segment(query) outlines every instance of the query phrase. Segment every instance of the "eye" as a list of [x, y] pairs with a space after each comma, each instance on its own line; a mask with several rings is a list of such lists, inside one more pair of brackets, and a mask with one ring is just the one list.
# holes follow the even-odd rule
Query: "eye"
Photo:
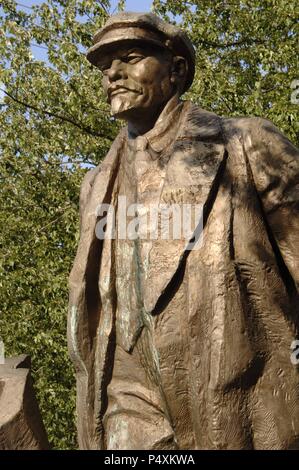
[[144, 59], [144, 56], [143, 56], [139, 54], [130, 54], [130, 55], [123, 57], [122, 60], [123, 62], [131, 64], [134, 64]]

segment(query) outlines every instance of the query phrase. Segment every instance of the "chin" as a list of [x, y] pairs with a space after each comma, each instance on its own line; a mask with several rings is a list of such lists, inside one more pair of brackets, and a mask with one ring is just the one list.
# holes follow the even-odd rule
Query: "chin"
[[131, 100], [133, 99], [127, 99], [125, 96], [117, 95], [111, 100], [111, 113], [115, 118], [129, 121], [131, 119], [135, 119], [141, 114], [147, 111], [148, 106], [145, 106], [148, 104], [142, 100], [140, 95], [137, 99]]

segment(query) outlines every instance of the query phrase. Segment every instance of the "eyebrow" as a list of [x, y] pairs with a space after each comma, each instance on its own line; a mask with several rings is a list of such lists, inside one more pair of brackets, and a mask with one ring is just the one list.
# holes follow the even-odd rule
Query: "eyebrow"
[[141, 47], [135, 47], [131, 49], [127, 52], [128, 54], [136, 51], [141, 51]]
[[132, 48], [120, 55], [122, 56], [120, 57], [124, 57], [129, 55], [129, 54], [137, 52], [138, 53], [142, 53], [141, 48], [135, 47], [133, 48]]
[[120, 60], [125, 57], [126, 57], [132, 53], [136, 52], [138, 53], [142, 53], [141, 48], [139, 47], [134, 47], [123, 53], [118, 57], [115, 57], [112, 53], [112, 56], [107, 59], [108, 60], [102, 62], [100, 66], [101, 69], [106, 67], [109, 64], [116, 58], [119, 58]]

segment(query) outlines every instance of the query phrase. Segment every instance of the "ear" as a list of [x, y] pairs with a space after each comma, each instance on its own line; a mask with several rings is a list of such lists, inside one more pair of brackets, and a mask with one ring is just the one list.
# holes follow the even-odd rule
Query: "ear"
[[184, 85], [187, 76], [188, 66], [187, 62], [185, 58], [180, 56], [174, 56], [173, 59], [171, 73], [171, 77], [170, 79], [171, 83], [175, 84], [177, 89], [182, 89]]

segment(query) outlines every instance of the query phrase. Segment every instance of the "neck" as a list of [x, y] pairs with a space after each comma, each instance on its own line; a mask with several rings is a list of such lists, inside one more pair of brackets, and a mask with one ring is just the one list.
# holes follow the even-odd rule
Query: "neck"
[[127, 119], [129, 131], [135, 134], [139, 135], [143, 135], [154, 127], [158, 119], [166, 105], [164, 104], [155, 110], [147, 110], [139, 113], [136, 109], [133, 116]]
[[128, 125], [129, 133], [135, 135], [142, 135], [146, 133], [151, 130], [162, 116], [169, 106], [172, 107], [173, 102], [177, 103], [178, 99], [178, 95], [173, 95], [167, 102], [162, 104], [156, 111], [146, 110], [146, 114], [142, 113], [138, 113], [136, 109], [133, 116], [127, 119]]
[[163, 108], [153, 113], [149, 111], [147, 115], [145, 115], [141, 113], [137, 115], [135, 114], [134, 118], [131, 119], [126, 122], [128, 122], [128, 126], [130, 133], [132, 130], [132, 133], [138, 135], [142, 135], [146, 133], [153, 128], [163, 109]]

